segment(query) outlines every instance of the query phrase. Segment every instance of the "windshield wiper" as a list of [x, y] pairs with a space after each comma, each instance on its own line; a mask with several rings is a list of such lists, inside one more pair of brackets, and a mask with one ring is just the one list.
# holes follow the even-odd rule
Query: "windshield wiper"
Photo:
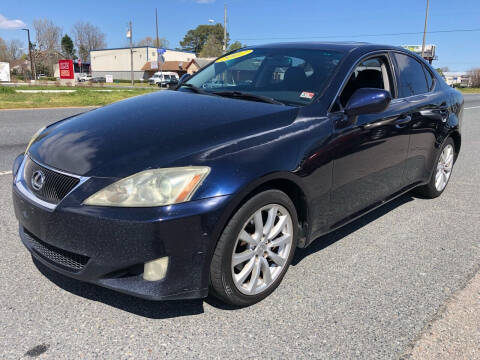
[[182, 87], [186, 87], [193, 91], [194, 92], [200, 94], [209, 95], [213, 95], [213, 93], [206, 91], [200, 88], [188, 83], [181, 83], [177, 88], [177, 90], [181, 88]]
[[263, 102], [273, 104], [281, 105], [285, 105], [285, 104], [272, 98], [245, 92], [237, 91], [216, 91], [218, 92], [213, 92], [213, 94], [225, 97], [238, 98], [248, 100]]

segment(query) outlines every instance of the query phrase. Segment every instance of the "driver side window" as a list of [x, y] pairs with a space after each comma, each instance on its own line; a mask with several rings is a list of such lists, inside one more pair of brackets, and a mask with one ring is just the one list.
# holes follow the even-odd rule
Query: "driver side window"
[[339, 111], [345, 107], [351, 97], [358, 89], [365, 88], [375, 88], [389, 91], [393, 96], [393, 79], [389, 63], [386, 56], [373, 57], [362, 61], [355, 69], [340, 95], [336, 101], [332, 109], [332, 112]]

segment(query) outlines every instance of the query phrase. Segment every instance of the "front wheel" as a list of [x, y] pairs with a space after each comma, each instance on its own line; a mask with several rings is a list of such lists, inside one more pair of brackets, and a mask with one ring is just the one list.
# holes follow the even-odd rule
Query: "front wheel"
[[446, 187], [450, 178], [453, 168], [455, 160], [455, 149], [453, 140], [450, 136], [444, 143], [439, 154], [429, 183], [419, 188], [415, 189], [416, 193], [427, 198], [435, 198], [441, 195]]
[[281, 282], [292, 260], [297, 243], [297, 231], [298, 223], [296, 209], [290, 198], [284, 193], [278, 190], [267, 190], [251, 198], [236, 212], [225, 228], [217, 244], [210, 268], [211, 287], [215, 296], [228, 303], [238, 306], [247, 306], [255, 303], [267, 297]]

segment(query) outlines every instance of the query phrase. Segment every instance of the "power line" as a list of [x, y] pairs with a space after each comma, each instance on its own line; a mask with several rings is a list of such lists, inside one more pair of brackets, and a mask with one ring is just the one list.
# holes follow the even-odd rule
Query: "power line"
[[[389, 36], [393, 36], [416, 35], [422, 34], [425, 32], [404, 32], [394, 33], [372, 34], [367, 34], [345, 35], [332, 35], [293, 37], [282, 37], [260, 38], [237, 38], [234, 40], [245, 41], [252, 41], [275, 40], [287, 40], [310, 39], [321, 39], [348, 38], [371, 37]], [[480, 28], [475, 28], [471, 29], [460, 29], [444, 30], [430, 31], [426, 34], [450, 33], [461, 32], [479, 32]]]

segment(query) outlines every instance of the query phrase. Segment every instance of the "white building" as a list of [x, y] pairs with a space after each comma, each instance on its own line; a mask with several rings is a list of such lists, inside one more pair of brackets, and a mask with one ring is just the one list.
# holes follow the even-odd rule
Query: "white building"
[[[90, 53], [91, 69], [93, 77], [99, 76], [112, 75], [114, 79], [119, 79], [130, 80], [131, 76], [131, 60], [130, 47], [125, 48], [120, 48], [93, 50]], [[150, 72], [143, 70], [146, 64], [156, 66], [159, 61], [156, 47], [146, 46], [133, 48], [133, 68], [135, 80], [146, 79], [150, 76]], [[183, 62], [187, 63], [196, 57], [194, 53], [167, 49], [160, 59], [160, 63], [171, 61]]]
[[471, 87], [472, 85], [471, 76], [466, 72], [444, 72], [443, 75], [447, 84], [450, 86], [454, 86], [454, 85], [462, 87]]

